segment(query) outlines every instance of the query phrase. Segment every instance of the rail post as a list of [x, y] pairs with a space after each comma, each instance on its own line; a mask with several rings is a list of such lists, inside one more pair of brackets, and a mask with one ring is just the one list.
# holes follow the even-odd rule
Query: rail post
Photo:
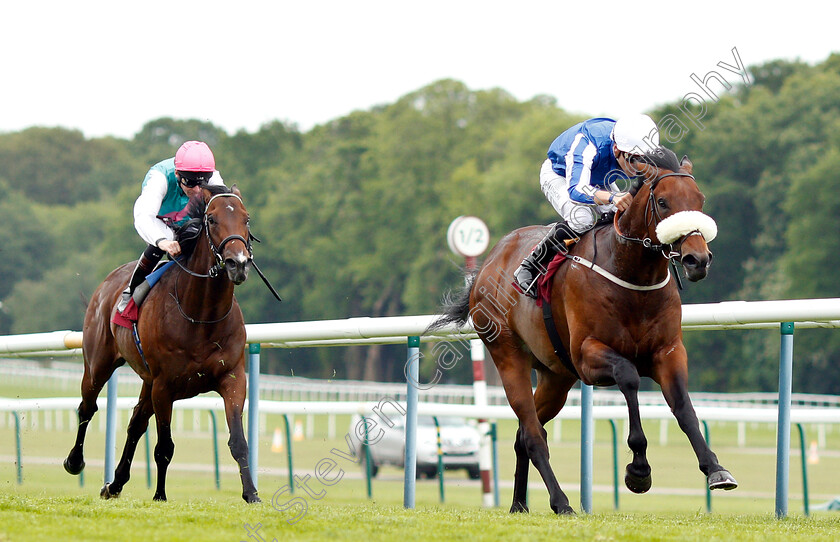
[[804, 427], [802, 423], [797, 423], [796, 425], [798, 429], [800, 440], [801, 460], [802, 476], [803, 492], [804, 512], [805, 516], [810, 516], [807, 471], [807, 461], [805, 443]]
[[283, 414], [285, 425], [287, 448], [287, 453], [288, 473], [290, 494], [294, 493], [295, 484], [294, 483], [293, 464], [292, 441], [292, 436], [291, 423], [287, 414]]
[[618, 446], [617, 429], [615, 421], [611, 419], [608, 419], [612, 432], [612, 446], [613, 468], [613, 493], [614, 509], [619, 510], [619, 475], [618, 454], [617, 450]]
[[437, 415], [433, 416], [433, 421], [435, 425], [436, 431], [437, 464], [437, 468], [439, 491], [439, 496], [441, 504], [445, 502], [444, 483], [444, 472], [443, 455], [441, 437], [441, 430]]
[[[148, 427], [144, 434], [145, 446], [146, 470], [146, 478], [147, 488], [151, 489], [152, 485], [151, 466], [151, 459], [149, 433]], [[84, 471], [83, 470], [81, 474], [83, 475]]]
[[17, 484], [22, 485], [21, 441], [20, 420], [18, 411], [12, 411], [15, 423], [16, 447], [16, 468]]
[[104, 483], [110, 483], [114, 480], [115, 466], [116, 434], [118, 387], [118, 374], [115, 370], [107, 383], [106, 431], [105, 459], [104, 464]]
[[581, 477], [580, 484], [581, 506], [582, 510], [588, 514], [592, 513], [593, 467], [594, 432], [593, 409], [593, 387], [585, 384], [581, 380]]
[[249, 390], [248, 399], [248, 435], [249, 465], [250, 475], [254, 484], [255, 488], [258, 488], [258, 457], [259, 435], [259, 384], [260, 362], [260, 343], [253, 343], [248, 345], [249, 360], [248, 377], [248, 386]]
[[777, 436], [776, 496], [775, 507], [776, 518], [781, 518], [787, 516], [788, 508], [789, 470], [790, 437], [791, 427], [790, 417], [792, 386], [793, 342], [794, 322], [781, 322], [780, 327], [781, 338], [780, 351], [779, 389]]
[[492, 464], [493, 486], [493, 501], [496, 508], [500, 507], [499, 478], [498, 473], [499, 469], [498, 462], [497, 424], [495, 421], [491, 423], [490, 434], [492, 449]]
[[416, 459], [417, 417], [418, 391], [420, 355], [419, 349], [420, 343], [420, 336], [409, 336], [408, 341], [408, 359], [406, 368], [407, 386], [406, 409], [406, 416], [404, 488], [404, 508], [415, 509], [416, 471]]
[[219, 454], [217, 438], [217, 425], [215, 412], [212, 410], [208, 410], [210, 415], [212, 430], [212, 436], [214, 459], [215, 486], [218, 491], [220, 488], [220, 475]]
[[[711, 491], [707, 484], [705, 484], [705, 489], [706, 509], [707, 513], [712, 513], [712, 498]], [[709, 427], [707, 421], [703, 420], [701, 422], [703, 426], [704, 430], [704, 438], [707, 445], [710, 445], [710, 436]]]

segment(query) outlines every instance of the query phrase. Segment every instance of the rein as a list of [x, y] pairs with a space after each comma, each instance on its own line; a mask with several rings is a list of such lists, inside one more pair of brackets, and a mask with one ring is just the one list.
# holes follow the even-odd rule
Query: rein
[[[214, 258], [215, 262], [208, 270], [206, 274], [197, 273], [189, 269], [180, 262], [181, 258], [172, 259], [180, 269], [190, 275], [196, 278], [218, 278], [225, 269], [225, 264], [221, 254], [226, 244], [232, 241], [238, 240], [243, 242], [248, 252], [248, 259], [250, 264], [255, 270], [277, 300], [282, 301], [279, 295], [259, 268], [253, 258], [253, 251], [251, 241], [261, 242], [260, 239], [253, 235], [248, 226], [248, 238], [235, 234], [229, 236], [224, 239], [216, 246], [210, 238], [207, 215], [205, 211], [201, 228], [204, 230], [207, 241]], [[215, 195], [209, 199], [205, 207], [209, 207], [213, 200], [219, 197], [232, 197], [242, 202], [241, 198], [235, 194], [231, 193], [223, 193]], [[182, 310], [182, 314], [187, 320], [194, 321], [185, 315]]]
[[205, 321], [203, 320], [196, 320], [185, 313], [180, 303], [177, 291], [178, 279], [177, 275], [175, 280], [174, 295], [171, 291], [169, 294], [173, 299], [182, 317], [183, 317], [191, 323], [196, 324], [211, 324], [218, 323], [226, 319], [230, 314], [232, 310], [234, 302], [234, 298], [231, 298], [231, 303], [225, 315], [218, 319]]
[[[678, 287], [682, 290], [682, 282], [676, 269], [675, 259], [681, 254], [673, 249], [674, 241], [678, 241], [680, 245], [685, 239], [694, 235], [703, 235], [699, 228], [682, 235], [668, 243], [654, 243], [650, 237], [641, 238], [625, 235], [621, 230], [618, 223], [621, 212], [616, 211], [613, 220], [613, 226], [617, 236], [624, 241], [641, 245], [645, 248], [662, 254], [674, 269]], [[627, 289], [638, 291], [651, 291], [663, 288], [670, 282], [671, 276], [670, 268], [666, 268], [666, 277], [658, 283], [650, 285], [636, 285], [619, 278], [595, 263], [578, 256], [571, 256], [573, 261], [595, 272], [614, 283]], [[648, 225], [655, 220], [658, 226], [673, 218], [663, 219], [657, 210], [654, 200], [655, 196], [654, 191], [660, 181], [664, 178], [672, 176], [683, 176], [694, 179], [693, 175], [685, 173], [668, 173], [658, 177], [652, 182], [645, 208], [646, 224]]]

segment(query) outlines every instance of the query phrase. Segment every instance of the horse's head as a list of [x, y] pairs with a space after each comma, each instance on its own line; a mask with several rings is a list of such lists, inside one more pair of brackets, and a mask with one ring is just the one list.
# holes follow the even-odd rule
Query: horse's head
[[213, 255], [216, 261], [214, 268], [219, 271], [224, 270], [231, 281], [237, 286], [246, 280], [252, 260], [251, 239], [249, 224], [249, 215], [243, 203], [239, 190], [235, 186], [229, 191], [220, 191], [210, 187], [204, 188], [202, 195], [205, 206], [203, 222]]
[[675, 154], [668, 149], [661, 147], [632, 163], [644, 180], [632, 202], [639, 216], [644, 217], [647, 246], [661, 250], [666, 257], [678, 257], [689, 280], [698, 281], [705, 278], [713, 256], [707, 245], [717, 234], [717, 227], [713, 219], [702, 212], [705, 198], [696, 183], [692, 174], [692, 164], [686, 156], [679, 162]]

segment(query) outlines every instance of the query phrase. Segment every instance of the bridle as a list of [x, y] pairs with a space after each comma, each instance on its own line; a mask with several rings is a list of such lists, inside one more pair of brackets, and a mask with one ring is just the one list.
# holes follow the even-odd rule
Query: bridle
[[[252, 233], [248, 224], [248, 239], [242, 236], [237, 234], [230, 235], [225, 238], [217, 245], [213, 242], [209, 232], [208, 214], [205, 212], [202, 222], [202, 227], [214, 261], [206, 274], [197, 273], [187, 268], [180, 262], [180, 258], [174, 260], [181, 269], [192, 276], [198, 278], [217, 278], [224, 271], [225, 267], [224, 259], [222, 253], [226, 244], [236, 240], [242, 241], [248, 252], [248, 262], [253, 265], [253, 253], [251, 239], [260, 242]], [[224, 193], [212, 196], [206, 205], [206, 209], [217, 197], [231, 197], [235, 198], [241, 202], [241, 198], [233, 193]]]
[[[680, 237], [676, 242], [666, 243], [654, 243], [650, 237], [641, 238], [631, 237], [623, 234], [620, 229], [618, 224], [618, 220], [620, 213], [616, 212], [613, 223], [617, 236], [624, 240], [633, 243], [640, 244], [647, 249], [661, 253], [663, 257], [667, 259], [673, 263], [675, 257], [680, 256], [680, 252], [674, 250], [674, 245], [680, 246], [686, 238], [695, 235], [702, 235], [699, 230], [695, 230]], [[654, 219], [656, 224], [660, 223], [663, 219], [659, 213], [655, 201], [655, 190], [661, 180], [668, 177], [688, 177], [695, 181], [693, 175], [686, 173], [678, 173], [677, 172], [664, 174], [659, 176], [651, 182], [648, 199], [645, 206], [646, 225], [649, 227], [651, 223]]]
[[[180, 262], [180, 258], [173, 259], [180, 269], [192, 276], [198, 278], [216, 278], [220, 276], [226, 267], [222, 253], [227, 243], [237, 240], [243, 242], [248, 252], [248, 263], [258, 274], [273, 295], [279, 301], [283, 301], [277, 292], [254, 261], [251, 241], [262, 242], [250, 230], [250, 221], [247, 225], [247, 238], [237, 234], [230, 235], [225, 238], [216, 246], [210, 236], [209, 229], [208, 215], [205, 211], [202, 223], [202, 228], [205, 234], [210, 250], [213, 255], [214, 262], [206, 274], [196, 273], [187, 268]], [[205, 207], [206, 210], [217, 197], [234, 197], [242, 203], [241, 197], [232, 193], [221, 193], [213, 196], [209, 199]]]
[[[218, 246], [214, 245], [209, 233], [208, 214], [204, 213], [203, 225], [210, 248], [215, 260], [215, 264], [208, 270], [208, 275], [212, 278], [218, 277], [220, 273], [224, 271], [225, 267], [224, 259], [221, 254], [226, 244], [232, 241], [238, 240], [243, 242], [248, 252], [248, 262], [253, 263], [253, 252], [251, 243], [251, 239], [257, 239], [250, 233], [250, 224], [247, 225], [248, 239], [240, 235], [236, 234], [230, 235], [222, 240]], [[207, 206], [208, 208], [211, 202], [218, 197], [231, 197], [235, 198], [241, 202], [241, 198], [235, 194], [229, 193], [215, 195], [208, 201]]]

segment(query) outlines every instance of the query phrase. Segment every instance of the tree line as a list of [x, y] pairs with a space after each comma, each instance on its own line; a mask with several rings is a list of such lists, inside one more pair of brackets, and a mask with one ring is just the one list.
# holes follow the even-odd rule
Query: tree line
[[[450, 252], [445, 242], [448, 224], [458, 215], [478, 215], [488, 224], [493, 242], [522, 225], [553, 222], [556, 216], [540, 190], [536, 173], [554, 136], [586, 116], [570, 113], [548, 95], [520, 102], [502, 89], [471, 90], [457, 80], [440, 80], [388, 104], [350, 114], [304, 132], [288, 122], [270, 122], [254, 132], [240, 131], [230, 134], [208, 122], [167, 118], [152, 120], [132, 138], [85, 138], [80, 131], [39, 126], [0, 136], [0, 232], [0, 334], [81, 329], [85, 303], [103, 277], [119, 264], [136, 259], [144, 247], [132, 224], [132, 206], [149, 165], [172, 155], [183, 140], [200, 139], [210, 144], [225, 182], [240, 187], [252, 218], [252, 230], [263, 242], [255, 245], [255, 259], [285, 300], [278, 305], [259, 280], [250, 280], [236, 290], [248, 323], [434, 313], [444, 292], [462, 285], [461, 262]], [[822, 297], [840, 297], [840, 283], [834, 274], [840, 263], [840, 197], [840, 55], [833, 55], [816, 65], [782, 59], [749, 68], [753, 83], [733, 87], [706, 109], [701, 128], [685, 132], [671, 148], [692, 158], [696, 178], [707, 199], [705, 211], [717, 220], [720, 232], [711, 245], [715, 259], [708, 278], [683, 290], [683, 303]], [[709, 391], [774, 390], [778, 384], [778, 333], [763, 331], [686, 332], [693, 388]], [[270, 372], [318, 377], [389, 380], [403, 379], [404, 347], [267, 350], [264, 365]], [[840, 334], [826, 329], [796, 332], [794, 390], [840, 394]], [[446, 373], [448, 381], [468, 383], [472, 374], [466, 363]], [[647, 112], [656, 120], [681, 113], [677, 102]]]

